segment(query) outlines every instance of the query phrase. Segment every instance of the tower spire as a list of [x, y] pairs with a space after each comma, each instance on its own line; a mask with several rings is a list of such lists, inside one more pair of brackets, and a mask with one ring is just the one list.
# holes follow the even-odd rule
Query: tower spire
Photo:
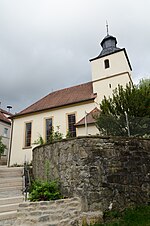
[[107, 19], [106, 21], [106, 25], [107, 37], [109, 34], [109, 27]]

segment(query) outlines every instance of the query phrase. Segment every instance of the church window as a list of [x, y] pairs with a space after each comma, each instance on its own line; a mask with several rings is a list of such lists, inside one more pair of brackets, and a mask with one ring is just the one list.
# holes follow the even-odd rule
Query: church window
[[50, 138], [50, 136], [52, 132], [53, 127], [52, 122], [52, 118], [48, 118], [47, 120], [46, 118], [46, 132], [45, 130], [46, 138], [46, 142], [48, 142]]
[[31, 145], [31, 138], [32, 124], [31, 122], [27, 123], [25, 125], [25, 147], [30, 147]]
[[76, 119], [75, 114], [69, 114], [68, 117], [68, 130], [70, 134], [71, 137], [76, 137], [76, 126], [75, 128]]
[[109, 86], [110, 89], [112, 87], [110, 83]]
[[107, 58], [105, 61], [104, 59], [104, 63], [105, 69], [106, 69], [110, 67], [109, 60]]
[[4, 128], [4, 137], [8, 137], [8, 128]]

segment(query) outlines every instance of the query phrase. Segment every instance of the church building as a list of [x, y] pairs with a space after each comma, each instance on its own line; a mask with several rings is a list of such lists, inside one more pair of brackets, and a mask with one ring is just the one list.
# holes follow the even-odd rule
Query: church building
[[59, 132], [62, 133], [65, 139], [67, 132], [73, 137], [87, 135], [93, 135], [100, 134], [94, 123], [93, 114], [96, 114], [99, 110], [99, 105], [103, 98], [111, 96], [113, 91], [119, 84], [125, 87], [127, 83], [132, 83], [131, 74], [132, 69], [125, 48], [118, 48], [116, 38], [108, 34], [102, 41], [101, 44], [102, 49], [100, 53], [97, 57], [90, 59], [90, 61], [92, 72], [92, 78], [90, 82], [52, 92], [38, 101], [12, 117], [13, 126], [12, 127], [12, 135], [11, 144], [8, 161], [8, 165], [19, 164], [23, 164], [25, 160], [29, 162], [32, 160], [32, 150], [35, 146], [35, 142], [40, 136], [43, 137], [44, 141], [48, 141], [52, 128], [57, 131], [59, 127]]

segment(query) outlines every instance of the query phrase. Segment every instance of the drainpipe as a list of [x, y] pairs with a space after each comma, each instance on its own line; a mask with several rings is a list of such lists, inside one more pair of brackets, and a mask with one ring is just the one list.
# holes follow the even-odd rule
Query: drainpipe
[[126, 111], [124, 112], [125, 114], [127, 127], [128, 135], [130, 138], [130, 131], [129, 124], [128, 115]]
[[88, 131], [87, 122], [87, 112], [85, 110], [85, 131], [86, 137], [88, 135]]
[[12, 127], [11, 125], [11, 131], [10, 144], [8, 155], [7, 166], [10, 167], [10, 159], [11, 155], [12, 143], [13, 129], [14, 121], [15, 120], [11, 119], [12, 121], [12, 125], [11, 123]]

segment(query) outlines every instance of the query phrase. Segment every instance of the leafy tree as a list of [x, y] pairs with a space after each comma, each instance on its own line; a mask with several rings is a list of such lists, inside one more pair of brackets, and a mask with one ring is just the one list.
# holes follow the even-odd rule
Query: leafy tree
[[2, 137], [0, 135], [0, 157], [1, 159], [1, 155], [4, 153], [5, 149], [7, 149], [6, 145], [4, 145], [2, 141]]
[[147, 134], [150, 135], [150, 78], [145, 80], [141, 80], [139, 84], [133, 86], [130, 84], [124, 88], [120, 85], [115, 89], [113, 93], [112, 98], [106, 98], [105, 96], [100, 105], [101, 112], [99, 116], [97, 117], [96, 122], [97, 127], [102, 134], [108, 135], [123, 136], [127, 136], [128, 134], [127, 121], [128, 123], [131, 135], [136, 136], [143, 136]]

